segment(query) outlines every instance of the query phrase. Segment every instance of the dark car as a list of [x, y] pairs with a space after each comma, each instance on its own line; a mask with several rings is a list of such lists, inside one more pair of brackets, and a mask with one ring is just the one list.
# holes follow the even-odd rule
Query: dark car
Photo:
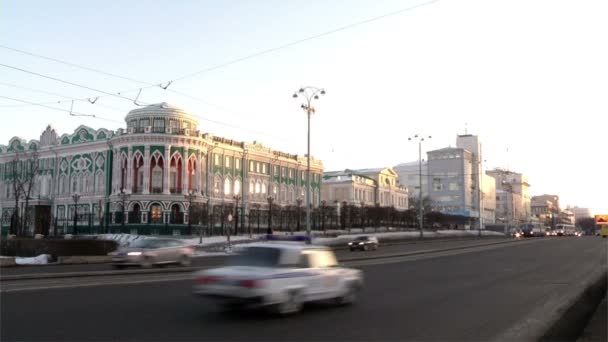
[[378, 247], [379, 243], [377, 238], [373, 236], [358, 236], [352, 241], [348, 242], [348, 244], [350, 251], [361, 250], [366, 251], [371, 249], [372, 250], [376, 250]]
[[194, 247], [187, 244], [179, 240], [171, 239], [163, 239], [151, 238], [136, 241], [127, 247], [123, 247], [114, 252], [110, 253], [112, 257], [112, 265], [116, 268], [122, 268], [126, 266], [139, 266], [147, 268], [155, 265], [174, 264], [178, 264], [182, 266], [189, 266], [194, 252]]

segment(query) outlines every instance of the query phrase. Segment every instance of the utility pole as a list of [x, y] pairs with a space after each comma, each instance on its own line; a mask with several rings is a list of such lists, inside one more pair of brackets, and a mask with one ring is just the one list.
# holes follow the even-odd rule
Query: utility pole
[[[422, 175], [422, 169], [421, 146], [422, 142], [426, 139], [421, 135], [417, 134], [412, 137], [409, 137], [408, 140], [411, 141], [418, 140], [419, 150], [419, 220], [420, 238], [423, 238], [423, 224], [424, 218], [423, 220], [424, 215], [423, 198]], [[429, 136], [427, 139], [431, 139], [433, 137]]]

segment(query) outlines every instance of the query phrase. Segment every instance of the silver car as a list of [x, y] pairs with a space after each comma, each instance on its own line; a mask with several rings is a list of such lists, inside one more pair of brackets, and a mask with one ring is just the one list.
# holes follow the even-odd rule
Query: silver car
[[194, 253], [194, 247], [179, 240], [171, 239], [160, 239], [152, 238], [150, 239], [144, 239], [136, 241], [127, 247], [123, 247], [114, 252], [108, 254], [112, 256], [112, 266], [116, 268], [123, 268], [127, 266], [138, 266], [148, 268], [155, 265], [176, 264], [183, 266], [187, 266], [191, 264], [191, 259]]

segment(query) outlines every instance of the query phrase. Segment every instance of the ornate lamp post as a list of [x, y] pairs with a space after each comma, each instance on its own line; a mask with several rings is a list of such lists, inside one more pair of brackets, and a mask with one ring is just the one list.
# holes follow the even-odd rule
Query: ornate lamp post
[[268, 196], [267, 199], [269, 206], [268, 226], [267, 230], [267, 234], [272, 234], [272, 207], [274, 199], [272, 196]]
[[307, 114], [308, 131], [307, 136], [307, 166], [306, 189], [306, 226], [309, 243], [311, 240], [311, 229], [310, 214], [311, 210], [310, 199], [311, 195], [310, 182], [310, 120], [311, 114], [315, 113], [315, 108], [311, 104], [313, 100], [319, 100], [319, 95], [323, 95], [326, 93], [324, 89], [308, 86], [310, 87], [303, 87], [293, 94], [293, 99], [302, 96], [306, 102], [301, 104], [301, 107]]
[[[412, 137], [408, 137], [408, 141], [418, 141], [419, 149], [419, 219], [420, 237], [423, 238], [423, 220], [424, 214], [422, 184], [422, 169], [421, 146], [422, 142], [426, 139], [421, 135], [417, 134]], [[429, 135], [427, 139], [432, 139]]]
[[[188, 221], [188, 235], [192, 235], [192, 227], [191, 223], [192, 219], [192, 204], [194, 199], [196, 199], [196, 191], [198, 190], [189, 190], [188, 194], [185, 197], [189, 204], [188, 211], [189, 218]], [[200, 236], [199, 240], [203, 238], [201, 237]]]
[[74, 235], [77, 235], [77, 216], [78, 202], [81, 197], [81, 195], [77, 193], [75, 193], [72, 196], [73, 201], [74, 199], [74, 219], [73, 217], [74, 223], [73, 221], [74, 229]]
[[129, 192], [128, 192], [123, 188], [119, 191], [121, 192], [117, 195], [121, 198], [122, 208], [123, 213], [122, 216], [122, 227], [124, 230], [126, 218], [126, 213], [128, 213], [126, 206], [126, 201], [130, 196]]

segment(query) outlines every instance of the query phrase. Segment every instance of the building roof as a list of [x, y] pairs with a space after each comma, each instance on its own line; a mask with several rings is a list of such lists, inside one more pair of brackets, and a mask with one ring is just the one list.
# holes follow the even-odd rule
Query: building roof
[[165, 102], [154, 104], [134, 109], [130, 111], [125, 118], [127, 122], [131, 119], [143, 118], [150, 117], [166, 117], [178, 119], [184, 119], [198, 123], [198, 119], [194, 116], [188, 113], [184, 110], [175, 106], [169, 104]]

